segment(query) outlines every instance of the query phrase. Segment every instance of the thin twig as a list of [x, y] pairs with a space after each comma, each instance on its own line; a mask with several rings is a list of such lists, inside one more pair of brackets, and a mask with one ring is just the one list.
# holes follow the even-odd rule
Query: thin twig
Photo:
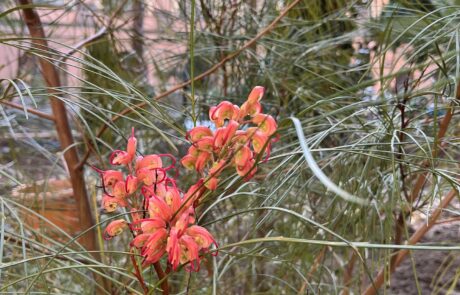
[[137, 263], [136, 264], [136, 259], [134, 255], [133, 256], [132, 254], [131, 259], [135, 272], [134, 274], [138, 280], [144, 292], [144, 294], [148, 294], [148, 290], [149, 291], [142, 276], [142, 274]]
[[60, 58], [60, 62], [64, 61], [72, 55], [79, 51], [82, 48], [88, 45], [89, 44], [94, 42], [100, 39], [106, 35], [108, 31], [107, 28], [108, 27], [104, 27], [99, 30], [99, 31], [85, 39], [74, 45], [71, 50], [68, 51], [65, 55]]
[[[294, 0], [282, 11], [278, 17], [273, 20], [270, 24], [261, 31], [253, 38], [244, 44], [241, 48], [234, 52], [228, 55], [219, 62], [209, 69], [201, 74], [197, 76], [193, 79], [194, 83], [213, 73], [228, 62], [239, 55], [245, 50], [255, 44], [258, 40], [271, 31], [286, 14], [294, 7], [302, 1], [300, 0]], [[177, 85], [170, 89], [152, 98], [152, 100], [159, 100], [191, 84], [192, 80], [187, 81]], [[110, 122], [112, 123], [132, 112], [136, 108], [141, 108], [148, 104], [146, 101], [141, 103], [137, 104], [132, 108], [127, 108], [123, 110], [115, 116], [111, 118]], [[75, 168], [80, 168], [84, 166], [87, 160], [91, 153], [91, 149], [88, 149], [86, 153], [83, 157], [81, 162]], [[108, 123], [104, 123], [100, 130], [97, 132], [96, 137], [101, 137], [102, 135], [108, 127]]]
[[450, 218], [442, 220], [436, 222], [436, 224], [444, 224], [449, 223], [456, 222], [460, 221], [460, 217], [454, 217]]
[[68, 51], [65, 55], [60, 58], [60, 62], [64, 61], [69, 57], [77, 52], [82, 48], [88, 45], [89, 44], [94, 42], [106, 36], [109, 31], [109, 29], [113, 23], [116, 17], [121, 13], [123, 8], [126, 4], [128, 0], [125, 0], [119, 5], [115, 11], [110, 17], [107, 23], [107, 24], [94, 34], [90, 36], [79, 42], [73, 46], [71, 46], [72, 49]]
[[[35, 109], [27, 108], [26, 107], [27, 112], [33, 114], [37, 116], [54, 122], [55, 120], [54, 116], [51, 115], [40, 111]], [[0, 100], [0, 103], [19, 110], [23, 110], [24, 112], [24, 107], [21, 105], [8, 101], [4, 100]]]

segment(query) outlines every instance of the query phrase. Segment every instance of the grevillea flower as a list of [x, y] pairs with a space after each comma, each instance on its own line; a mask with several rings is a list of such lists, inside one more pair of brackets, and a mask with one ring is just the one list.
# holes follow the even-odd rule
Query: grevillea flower
[[[110, 157], [110, 164], [124, 167], [128, 172], [125, 178], [123, 171], [111, 170], [104, 171], [94, 168], [101, 176], [103, 190], [102, 205], [107, 213], [115, 212], [119, 206], [128, 208], [127, 220], [121, 219], [111, 221], [104, 231], [104, 239], [110, 239], [120, 234], [128, 227], [133, 237], [129, 245], [143, 257], [142, 267], [159, 262], [162, 257], [167, 256], [167, 261], [174, 271], [182, 264], [188, 271], [199, 271], [201, 256], [208, 253], [213, 244], [217, 247], [215, 239], [207, 229], [196, 224], [195, 207], [201, 202], [206, 190], [217, 190], [220, 173], [229, 168], [235, 169], [238, 175], [249, 181], [256, 172], [256, 157], [265, 154], [269, 157], [272, 138], [278, 127], [273, 117], [262, 113], [262, 107], [260, 103], [264, 93], [264, 87], [257, 86], [252, 90], [247, 99], [240, 107], [225, 100], [216, 106], [210, 108], [209, 115], [210, 119], [215, 125], [215, 129], [204, 126], [198, 126], [189, 131], [186, 136], [191, 144], [186, 155], [180, 161], [187, 169], [198, 171], [200, 179], [183, 193], [177, 188], [175, 180], [170, 175], [175, 167], [175, 158], [170, 154], [136, 156], [137, 142], [133, 128], [125, 150], [115, 150]], [[163, 158], [168, 158], [169, 166], [164, 167]]]
[[211, 158], [211, 153], [207, 152], [200, 152], [195, 161], [195, 165], [196, 171], [201, 172], [204, 170], [205, 166], [209, 161]]
[[113, 197], [106, 194], [104, 194], [102, 198], [102, 206], [105, 210], [105, 211], [109, 213], [113, 212], [117, 209], [118, 205], [118, 201]]
[[188, 154], [181, 159], [181, 164], [186, 168], [190, 170], [193, 170], [195, 168], [195, 164], [197, 159], [196, 157], [190, 154]]
[[208, 175], [204, 183], [206, 187], [211, 190], [216, 190], [219, 182], [219, 175], [222, 170], [211, 172], [212, 168], [216, 162], [232, 163], [235, 168], [238, 175], [244, 176], [246, 180], [250, 179], [257, 171], [255, 160], [259, 154], [266, 154], [265, 161], [269, 159], [272, 137], [276, 131], [277, 127], [276, 122], [272, 116], [262, 113], [262, 108], [260, 101], [264, 94], [264, 88], [260, 86], [256, 86], [249, 95], [247, 100], [239, 107], [227, 101], [223, 101], [216, 106], [211, 107], [209, 113], [210, 120], [214, 123], [216, 128], [214, 133], [209, 127], [199, 126], [194, 128], [188, 132], [187, 137], [192, 144], [187, 155], [182, 158], [181, 162], [183, 166], [190, 170], [195, 170], [204, 176]]
[[211, 121], [215, 123], [216, 127], [221, 127], [225, 124], [225, 120], [231, 120], [229, 119], [237, 120], [239, 117], [239, 111], [240, 113], [239, 107], [227, 101], [222, 101], [218, 106], [210, 108], [209, 116]]
[[120, 199], [125, 198], [126, 194], [126, 185], [124, 181], [117, 181], [113, 187], [112, 191], [112, 195], [116, 198]]
[[126, 221], [122, 219], [118, 219], [111, 222], [109, 224], [106, 228], [104, 234], [104, 239], [110, 239], [122, 233], [124, 229], [128, 227], [128, 225]]
[[126, 179], [126, 192], [129, 196], [130, 195], [137, 191], [139, 182], [137, 177], [132, 175], [128, 175]]
[[259, 101], [256, 102], [251, 104], [248, 102], [243, 103], [240, 110], [240, 115], [239, 113], [240, 118], [244, 118], [247, 116], [254, 116], [262, 112], [262, 107]]
[[268, 136], [261, 132], [255, 127], [250, 127], [252, 128], [248, 128], [247, 134], [248, 133], [255, 153], [259, 154], [263, 152], [263, 148], [269, 143], [269, 136]]
[[241, 146], [236, 152], [235, 154], [234, 161], [237, 166], [243, 166], [247, 163], [253, 158], [253, 154], [249, 147], [247, 146]]
[[[151, 264], [159, 261], [161, 257], [165, 254], [168, 235], [167, 229], [162, 228], [157, 230], [149, 236], [144, 243], [141, 249], [141, 255], [144, 256], [144, 260], [143, 265]], [[138, 242], [140, 241], [135, 241]]]
[[244, 178], [246, 181], [253, 177], [257, 170], [255, 166], [255, 160], [253, 159], [251, 159], [243, 165], [239, 166], [237, 164], [237, 172], [239, 176], [244, 177]]
[[265, 89], [261, 86], [258, 86], [254, 87], [248, 96], [247, 102], [251, 104], [255, 103], [261, 100], [264, 94]]
[[141, 220], [141, 229], [143, 233], [151, 234], [155, 232], [156, 230], [167, 227], [166, 226], [166, 223], [164, 219], [160, 218], [155, 216], [156, 217]]
[[155, 195], [152, 195], [149, 199], [149, 205], [148, 209], [150, 216], [157, 216], [164, 220], [165, 222], [169, 221], [173, 214], [172, 209], [163, 199]]
[[215, 150], [220, 151], [220, 149], [228, 144], [235, 134], [239, 126], [239, 125], [236, 121], [232, 120], [230, 120], [227, 125], [228, 126], [224, 127], [218, 128], [215, 134], [213, 142], [214, 148]]
[[185, 208], [186, 207], [190, 207], [195, 201], [199, 200], [204, 192], [205, 188], [203, 184], [205, 180], [201, 179], [200, 180], [189, 188], [187, 192], [184, 196], [184, 202], [186, 202]]
[[102, 176], [103, 182], [105, 187], [112, 187], [116, 182], [124, 180], [123, 179], [123, 173], [120, 171], [110, 170], [106, 170], [108, 171], [100, 171], [102, 172]]
[[187, 139], [194, 143], [198, 141], [204, 137], [212, 137], [213, 135], [212, 131], [207, 127], [203, 126], [199, 126], [194, 128], [187, 134]]
[[270, 115], [262, 114], [256, 114], [252, 120], [253, 123], [258, 125], [258, 130], [263, 134], [267, 136], [271, 136], [272, 135], [276, 132], [277, 126], [276, 121]]
[[216, 243], [214, 239], [210, 233], [204, 228], [200, 226], [195, 225], [191, 225], [186, 231], [186, 234], [192, 237], [195, 241], [201, 250], [202, 249], [207, 249], [214, 243]]
[[216, 177], [210, 177], [206, 182], [205, 180], [205, 185], [207, 189], [214, 191], [212, 190], [216, 190], [218, 185], [219, 179]]
[[144, 157], [141, 156], [136, 159], [136, 170], [143, 169], [147, 169], [149, 170], [162, 168], [163, 166], [161, 157], [157, 155], [153, 154], [152, 155], [148, 155]]

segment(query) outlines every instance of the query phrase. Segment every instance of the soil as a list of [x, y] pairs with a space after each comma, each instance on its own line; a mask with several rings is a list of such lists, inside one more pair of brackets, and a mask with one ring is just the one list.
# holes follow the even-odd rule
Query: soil
[[[460, 255], [454, 251], [450, 252], [442, 251], [413, 251], [412, 258], [408, 256], [396, 270], [392, 276], [390, 285], [387, 290], [387, 294], [401, 295], [422, 294], [460, 294]], [[420, 242], [423, 243], [430, 243], [438, 245], [443, 244], [455, 245], [460, 243], [460, 221], [456, 222], [435, 225], [425, 236]], [[419, 287], [417, 289], [417, 281]]]

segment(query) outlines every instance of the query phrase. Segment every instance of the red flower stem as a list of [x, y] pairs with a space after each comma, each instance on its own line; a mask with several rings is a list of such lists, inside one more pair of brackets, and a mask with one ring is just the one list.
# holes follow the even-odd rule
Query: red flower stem
[[135, 255], [131, 255], [131, 260], [133, 264], [135, 272], [135, 275], [141, 285], [144, 292], [144, 294], [148, 294], [149, 291], [142, 276], [142, 274], [139, 269], [137, 262], [136, 264], [136, 260], [134, 256]]
[[162, 268], [160, 263], [159, 261], [153, 264], [153, 265], [156, 272], [160, 281], [161, 281], [162, 294], [165, 295], [169, 295], [169, 287], [167, 279], [165, 273]]

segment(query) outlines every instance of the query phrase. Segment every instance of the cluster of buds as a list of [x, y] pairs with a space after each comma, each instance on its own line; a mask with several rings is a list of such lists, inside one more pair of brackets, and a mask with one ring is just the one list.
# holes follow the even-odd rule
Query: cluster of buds
[[262, 107], [260, 103], [264, 93], [264, 87], [257, 86], [250, 93], [247, 100], [240, 106], [235, 105], [227, 101], [223, 101], [216, 106], [211, 107], [209, 111], [209, 118], [216, 128], [200, 126], [194, 128], [187, 133], [187, 139], [192, 143], [186, 156], [182, 158], [181, 163], [188, 169], [194, 169], [202, 175], [207, 172], [207, 178], [204, 182], [208, 189], [215, 190], [219, 181], [218, 177], [226, 167], [235, 167], [238, 174], [246, 180], [252, 178], [256, 172], [256, 157], [265, 155], [267, 160], [270, 153], [271, 143], [275, 140], [273, 136], [277, 129], [276, 121], [272, 116], [262, 113]]
[[[118, 170], [101, 170], [93, 167], [101, 176], [103, 192], [102, 205], [106, 212], [114, 212], [119, 208], [124, 208], [128, 213], [126, 218], [111, 221], [104, 231], [104, 238], [108, 240], [122, 233], [125, 229], [129, 229], [133, 236], [130, 246], [143, 256], [143, 267], [159, 262], [166, 254], [169, 265], [175, 270], [181, 265], [187, 265], [186, 270], [198, 271], [200, 263], [200, 255], [207, 253], [212, 245], [217, 245], [212, 235], [204, 228], [196, 224], [195, 209], [207, 189], [216, 190], [218, 183], [218, 177], [222, 171], [228, 167], [235, 167], [238, 174], [246, 180], [250, 179], [256, 172], [256, 162], [259, 157], [270, 155], [270, 148], [277, 126], [272, 116], [263, 113], [260, 101], [264, 93], [264, 88], [259, 86], [253, 89], [246, 102], [239, 107], [225, 100], [210, 109], [209, 116], [215, 126], [213, 130], [204, 126], [195, 127], [187, 134], [187, 138], [192, 144], [187, 154], [181, 161], [184, 166], [199, 171], [201, 178], [184, 193], [179, 190], [173, 177], [168, 176], [175, 167], [176, 159], [170, 154], [154, 154], [143, 156], [136, 156], [137, 141], [133, 129], [128, 141], [126, 150], [115, 150], [110, 157], [110, 165], [122, 166], [127, 174]], [[167, 166], [162, 163], [166, 160], [171, 163]]]
[[[129, 174], [125, 177], [122, 171], [114, 170], [108, 170], [104, 171], [94, 168], [101, 175], [102, 185], [104, 192], [102, 203], [104, 209], [108, 212], [114, 212], [119, 207], [126, 207], [130, 212], [131, 220], [120, 219], [112, 221], [106, 228], [104, 232], [104, 238], [108, 240], [122, 233], [128, 227], [133, 235], [131, 247], [138, 249], [143, 257], [143, 267], [157, 262], [167, 253], [169, 263], [175, 271], [179, 265], [189, 264], [188, 269], [196, 271], [199, 269], [200, 254], [208, 252], [212, 244], [216, 244], [211, 234], [204, 228], [195, 224], [195, 213], [193, 205], [205, 191], [202, 181], [195, 184], [184, 194], [177, 188], [175, 179], [168, 177], [168, 171], [174, 168], [175, 160], [173, 156], [168, 154], [158, 155], [136, 156], [136, 139], [133, 131], [129, 139], [126, 151], [117, 150], [111, 154], [110, 161], [111, 165], [121, 165], [125, 167]], [[171, 160], [172, 164], [164, 168], [163, 160], [166, 156]]]

